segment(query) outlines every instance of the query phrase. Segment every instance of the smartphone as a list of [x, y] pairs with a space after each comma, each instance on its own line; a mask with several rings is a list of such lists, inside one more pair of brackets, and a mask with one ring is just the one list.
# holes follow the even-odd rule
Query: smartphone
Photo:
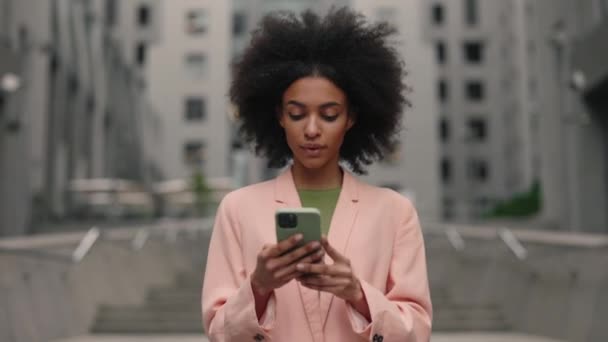
[[281, 208], [276, 211], [275, 216], [277, 241], [285, 240], [291, 236], [299, 233], [302, 234], [303, 238], [294, 249], [313, 241], [321, 241], [321, 219], [319, 210], [315, 208]]

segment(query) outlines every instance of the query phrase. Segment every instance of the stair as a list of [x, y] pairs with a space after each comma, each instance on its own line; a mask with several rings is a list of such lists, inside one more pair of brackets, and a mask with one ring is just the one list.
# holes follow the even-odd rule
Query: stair
[[[158, 334], [181, 333], [203, 333], [200, 308], [201, 278], [197, 274], [184, 274], [177, 275], [174, 286], [148, 289], [145, 302], [142, 306], [101, 306], [98, 310], [91, 332], [102, 334]], [[510, 331], [511, 327], [499, 306], [490, 303], [486, 304], [464, 303], [455, 302], [444, 288], [432, 288], [432, 296], [434, 313], [433, 322], [433, 331], [446, 332], [487, 331], [487, 332]]]
[[452, 300], [445, 289], [432, 289], [433, 309], [434, 309], [433, 322], [433, 331], [448, 332], [483, 331], [510, 331], [511, 327], [508, 322], [500, 307], [494, 304], [459, 303]]
[[200, 277], [188, 274], [178, 274], [174, 286], [159, 288], [151, 288], [147, 293], [145, 303], [141, 306], [102, 306], [98, 309], [95, 321], [90, 332], [97, 334], [162, 334], [203, 333], [201, 314], [200, 310], [201, 282]]

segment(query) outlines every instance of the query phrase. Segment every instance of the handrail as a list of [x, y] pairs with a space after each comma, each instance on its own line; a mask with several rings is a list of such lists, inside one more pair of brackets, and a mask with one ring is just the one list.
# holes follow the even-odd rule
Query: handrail
[[63, 263], [80, 263], [98, 240], [101, 234], [100, 230], [96, 227], [92, 227], [86, 233], [70, 256], [60, 253], [45, 251], [34, 248], [9, 248], [0, 246], [0, 253], [7, 254], [15, 254], [30, 257], [46, 259]]
[[519, 260], [525, 260], [528, 254], [525, 248], [515, 236], [511, 230], [507, 228], [504, 228], [499, 231], [499, 235], [501, 239]]
[[463, 239], [461, 234], [453, 227], [450, 226], [446, 228], [445, 233], [448, 240], [450, 244], [454, 249], [458, 251], [462, 251], [465, 250], [465, 244], [464, 239]]
[[[508, 228], [516, 239], [521, 243], [531, 243], [554, 246], [581, 248], [608, 248], [608, 234], [599, 234], [547, 231], [543, 230], [523, 229]], [[423, 233], [429, 234], [440, 235], [447, 234], [447, 230], [451, 229], [459, 233], [463, 239], [474, 238], [472, 239], [492, 240], [500, 238], [500, 231], [506, 227], [486, 226], [476, 225], [476, 226], [457, 224], [452, 224], [429, 222], [422, 222]]]
[[93, 246], [98, 240], [101, 234], [100, 230], [96, 227], [92, 227], [86, 234], [72, 254], [72, 260], [77, 263], [83, 260], [83, 259], [89, 252]]
[[[130, 248], [135, 251], [142, 250], [152, 235], [160, 235], [172, 243], [177, 242], [177, 234], [181, 232], [193, 233], [210, 230], [213, 223], [213, 218], [206, 219], [186, 220], [163, 220], [154, 225], [135, 228], [114, 228], [103, 231], [96, 227], [92, 227], [85, 233], [58, 233], [30, 236], [23, 236], [0, 239], [0, 254], [18, 255], [60, 262], [68, 264], [81, 262], [100, 240], [115, 242], [130, 241]], [[48, 251], [44, 249], [72, 247], [75, 243], [77, 245], [71, 254]]]
[[148, 239], [150, 235], [150, 231], [148, 229], [142, 228], [136, 234], [132, 241], [131, 245], [133, 250], [138, 250], [136, 251], [143, 249], [144, 246]]

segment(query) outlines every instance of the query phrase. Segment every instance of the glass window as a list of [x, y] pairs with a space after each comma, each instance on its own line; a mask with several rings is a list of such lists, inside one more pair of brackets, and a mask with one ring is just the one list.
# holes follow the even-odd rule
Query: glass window
[[138, 43], [136, 47], [135, 56], [136, 62], [139, 66], [143, 66], [145, 64], [146, 60], [146, 45], [143, 43]]
[[440, 4], [434, 4], [431, 9], [432, 21], [435, 25], [442, 25], [444, 22], [444, 7]]
[[4, 106], [5, 101], [5, 97], [4, 93], [0, 92], [0, 120], [3, 116]]
[[445, 102], [448, 98], [448, 86], [446, 81], [442, 79], [438, 81], [438, 95], [441, 102]]
[[451, 181], [452, 175], [452, 166], [450, 160], [444, 157], [441, 161], [441, 174], [442, 182], [444, 183], [448, 183]]
[[452, 219], [454, 216], [454, 200], [451, 198], [446, 198], [448, 197], [444, 198], [443, 199], [443, 218], [446, 219]]
[[485, 160], [473, 158], [469, 160], [468, 169], [469, 179], [479, 182], [486, 182], [489, 177], [489, 166]]
[[483, 44], [480, 42], [469, 41], [471, 42], [464, 42], [464, 49], [465, 61], [471, 64], [480, 64], [483, 60]]
[[440, 134], [440, 138], [442, 142], [445, 142], [449, 140], [450, 136], [450, 129], [449, 122], [447, 119], [443, 118], [440, 121], [440, 128], [439, 126]]
[[199, 80], [205, 78], [207, 74], [207, 60], [206, 56], [202, 53], [191, 53], [185, 56], [185, 60], [186, 72], [189, 77], [194, 80]]
[[447, 55], [446, 44], [442, 41], [437, 41], [436, 44], [436, 54], [437, 62], [440, 64], [444, 64], [447, 60]]
[[467, 81], [465, 87], [467, 100], [474, 101], [481, 101], [484, 99], [485, 95], [484, 91], [484, 87], [481, 81]]
[[106, 0], [105, 7], [105, 17], [106, 25], [110, 27], [114, 25], [116, 20], [117, 15], [117, 11], [116, 0]]
[[236, 37], [245, 33], [247, 24], [246, 19], [247, 18], [245, 13], [243, 12], [235, 12], [233, 16], [233, 33]]
[[470, 141], [480, 142], [485, 140], [487, 136], [487, 128], [486, 121], [482, 118], [470, 118], [467, 123], [468, 129], [468, 137]]
[[478, 6], [479, 4], [477, 0], [464, 0], [465, 4], [465, 21], [467, 25], [473, 26], [478, 24]]
[[186, 27], [185, 29], [187, 34], [194, 35], [198, 35], [207, 33], [209, 23], [209, 19], [206, 11], [202, 9], [198, 9], [196, 10], [189, 10], [186, 15]]
[[188, 121], [200, 121], [205, 119], [206, 115], [206, 104], [204, 99], [200, 97], [190, 97], [185, 99], [185, 119]]
[[205, 159], [205, 145], [203, 141], [189, 141], [184, 144], [183, 149], [184, 162], [188, 165], [193, 166], [201, 166]]
[[142, 5], [138, 8], [137, 15], [137, 21], [139, 26], [142, 27], [147, 27], [150, 23], [150, 15], [151, 15], [150, 11], [150, 7], [146, 5]]

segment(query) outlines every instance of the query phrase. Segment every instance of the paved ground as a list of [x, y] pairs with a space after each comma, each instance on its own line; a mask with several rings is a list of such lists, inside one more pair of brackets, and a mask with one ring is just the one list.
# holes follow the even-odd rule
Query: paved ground
[[[439, 333], [433, 335], [432, 342], [560, 342], [556, 340], [533, 336], [509, 333]], [[209, 342], [205, 337], [196, 335], [171, 335], [157, 336], [159, 335], [150, 336], [142, 335], [144, 336], [99, 335], [94, 336], [88, 336], [78, 337], [66, 340], [56, 341], [59, 342], [149, 342]]]

